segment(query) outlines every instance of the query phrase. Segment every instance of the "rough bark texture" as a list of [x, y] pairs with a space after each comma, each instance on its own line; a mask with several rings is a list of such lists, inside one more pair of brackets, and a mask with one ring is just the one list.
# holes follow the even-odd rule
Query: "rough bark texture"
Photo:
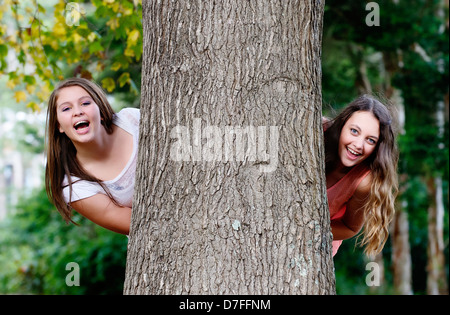
[[393, 230], [392, 237], [392, 258], [393, 264], [392, 264], [394, 288], [395, 288], [397, 294], [406, 295], [413, 295], [412, 282], [412, 266], [409, 239], [409, 232], [408, 213], [399, 206], [396, 211], [392, 229]]
[[442, 200], [442, 182], [439, 176], [435, 178], [429, 178], [427, 181], [427, 187], [431, 199], [428, 210], [428, 241], [427, 252], [428, 256], [427, 273], [427, 295], [448, 295], [448, 287], [445, 266], [444, 244], [443, 229], [444, 207]]
[[[141, 106], [140, 147], [124, 290], [124, 294], [335, 294], [335, 285], [325, 181], [323, 139], [321, 124], [321, 50], [323, 1], [305, 1], [243, 0], [200, 1], [143, 1], [144, 49]], [[246, 143], [240, 152], [229, 151], [240, 147], [239, 143]]]

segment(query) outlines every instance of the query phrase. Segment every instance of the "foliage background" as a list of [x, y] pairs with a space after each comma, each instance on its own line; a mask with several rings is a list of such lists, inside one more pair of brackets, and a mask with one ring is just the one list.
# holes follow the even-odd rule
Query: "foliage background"
[[[366, 77], [374, 95], [385, 95], [392, 86], [401, 93], [405, 108], [405, 129], [399, 138], [401, 156], [399, 172], [408, 176], [401, 182], [402, 192], [399, 199], [409, 215], [410, 242], [413, 265], [413, 294], [425, 294], [427, 273], [427, 210], [433, 198], [427, 191], [426, 180], [438, 175], [442, 178], [444, 193], [443, 200], [445, 209], [444, 232], [447, 284], [448, 280], [448, 12], [448, 1], [428, 0], [376, 1], [381, 9], [381, 26], [368, 28], [363, 22], [368, 13], [364, 6], [370, 1], [327, 0], [324, 19], [323, 48], [323, 112], [330, 116], [361, 93], [361, 64], [365, 66]], [[139, 107], [142, 43], [141, 0], [120, 1], [100, 0], [73, 2], [78, 10], [73, 10], [68, 1], [2, 0], [0, 4], [0, 125], [7, 126], [7, 112], [23, 112], [37, 116], [45, 113], [45, 101], [56, 83], [65, 77], [76, 76], [91, 78], [100, 83], [109, 93], [115, 110], [128, 106]], [[75, 217], [80, 226], [66, 225], [49, 202], [42, 186], [18, 192], [6, 187], [3, 193], [20, 195], [17, 201], [8, 202], [8, 215], [0, 223], [0, 293], [63, 294], [121, 294], [124, 278], [127, 238], [102, 229], [79, 216]], [[380, 287], [368, 287], [365, 283], [367, 260], [354, 239], [344, 242], [335, 260], [338, 294], [393, 294], [391, 246], [390, 241], [383, 252], [384, 280]], [[0, 134], [2, 153], [14, 149], [24, 155], [42, 154], [44, 150], [43, 122], [22, 120], [8, 133]], [[65, 268], [69, 262], [78, 262], [81, 272], [80, 286], [67, 287], [65, 281], [68, 272]], [[436, 105], [447, 97], [447, 109], [444, 129], [440, 131], [435, 119]], [[390, 68], [386, 61], [394, 58], [396, 64]]]

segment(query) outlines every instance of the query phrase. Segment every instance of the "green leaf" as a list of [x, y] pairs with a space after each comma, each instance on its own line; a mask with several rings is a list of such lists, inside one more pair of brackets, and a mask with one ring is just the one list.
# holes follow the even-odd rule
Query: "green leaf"
[[99, 52], [104, 50], [104, 49], [100, 42], [99, 41], [95, 41], [89, 45], [89, 53], [93, 54], [94, 53]]
[[32, 85], [36, 84], [36, 78], [35, 80], [34, 76], [29, 75], [25, 75], [24, 78], [24, 82], [28, 83], [26, 84]]
[[6, 56], [8, 52], [8, 47], [5, 45], [0, 45], [0, 57], [2, 58]]

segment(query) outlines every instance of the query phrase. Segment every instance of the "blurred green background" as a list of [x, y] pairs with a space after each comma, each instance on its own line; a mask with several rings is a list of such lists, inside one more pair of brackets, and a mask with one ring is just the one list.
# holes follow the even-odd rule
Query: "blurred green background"
[[[0, 5], [0, 230], [0, 294], [122, 294], [125, 269], [127, 238], [101, 228], [76, 215], [75, 220], [80, 226], [66, 225], [46, 197], [43, 180], [46, 99], [56, 83], [63, 78], [74, 76], [93, 78], [107, 90], [114, 109], [119, 110], [124, 107], [139, 107], [142, 43], [141, 0], [71, 2], [59, 0], [44, 1], [28, 0], [1, 0]], [[323, 114], [331, 116], [361, 93], [372, 93], [391, 105], [398, 117], [400, 157], [399, 169], [400, 193], [397, 202], [397, 215], [392, 225], [391, 235], [382, 253], [375, 260], [381, 269], [380, 285], [368, 286], [365, 280], [371, 271], [366, 269], [368, 262], [354, 239], [344, 242], [335, 258], [337, 294], [448, 294], [448, 103], [448, 44], [449, 27], [448, 0], [396, 0], [370, 1], [326, 0], [323, 36]], [[65, 281], [72, 270], [65, 267], [71, 262], [76, 262], [80, 268], [79, 286], [68, 286]]]

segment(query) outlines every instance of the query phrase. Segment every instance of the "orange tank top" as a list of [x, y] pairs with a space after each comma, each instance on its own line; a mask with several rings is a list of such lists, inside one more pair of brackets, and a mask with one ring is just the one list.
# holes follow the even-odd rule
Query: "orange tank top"
[[[355, 166], [342, 178], [327, 190], [328, 201], [330, 214], [330, 219], [335, 220], [343, 217], [345, 213], [348, 201], [350, 200], [359, 184], [370, 172], [368, 166], [362, 163]], [[333, 249], [333, 256], [337, 253], [338, 249], [342, 242], [342, 240], [332, 241]]]

